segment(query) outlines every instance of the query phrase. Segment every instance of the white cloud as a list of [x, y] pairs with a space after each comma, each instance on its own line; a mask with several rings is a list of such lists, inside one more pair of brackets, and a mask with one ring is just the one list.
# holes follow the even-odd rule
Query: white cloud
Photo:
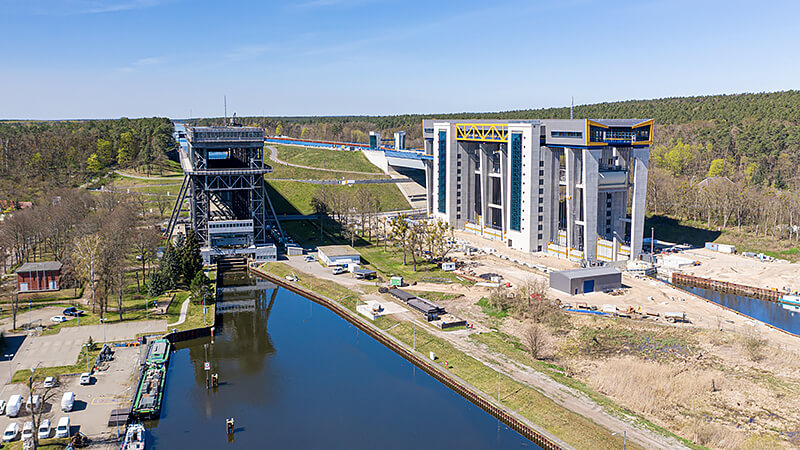
[[123, 72], [133, 72], [137, 70], [145, 67], [157, 65], [165, 63], [165, 58], [161, 57], [146, 57], [138, 60], [127, 66], [121, 67], [116, 70]]

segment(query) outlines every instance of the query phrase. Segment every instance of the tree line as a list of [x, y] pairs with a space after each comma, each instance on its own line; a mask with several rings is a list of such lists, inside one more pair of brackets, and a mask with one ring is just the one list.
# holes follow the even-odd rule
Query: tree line
[[76, 121], [42, 121], [0, 122], [0, 180], [0, 199], [27, 200], [41, 193], [65, 187], [76, 187], [84, 183], [93, 176], [114, 167], [144, 167], [147, 172], [156, 161], [165, 159], [167, 152], [174, 148], [173, 127], [169, 118], [156, 118]]
[[[143, 215], [135, 200], [128, 196], [113, 192], [93, 193], [77, 189], [62, 189], [36, 199], [33, 207], [14, 212], [0, 224], [0, 258], [4, 272], [24, 263], [39, 260], [55, 260], [62, 263], [62, 288], [83, 285], [90, 291], [92, 312], [99, 311], [103, 318], [108, 311], [110, 303], [115, 302], [121, 321], [123, 317], [123, 298], [130, 279], [125, 276], [131, 272], [135, 275], [138, 293], [145, 293], [148, 274], [162, 240], [159, 229]], [[131, 255], [135, 255], [135, 261], [131, 261]]]
[[320, 233], [325, 229], [324, 220], [332, 222], [328, 227], [331, 232], [339, 232], [354, 245], [356, 237], [360, 234], [362, 239], [369, 241], [382, 242], [386, 251], [389, 245], [402, 251], [404, 265], [410, 261], [415, 272], [421, 261], [441, 262], [454, 247], [454, 239], [452, 227], [440, 220], [412, 220], [404, 213], [391, 217], [380, 214], [380, 199], [364, 185], [353, 189], [335, 189], [329, 186], [324, 186], [313, 195], [311, 202], [315, 212], [320, 218]]

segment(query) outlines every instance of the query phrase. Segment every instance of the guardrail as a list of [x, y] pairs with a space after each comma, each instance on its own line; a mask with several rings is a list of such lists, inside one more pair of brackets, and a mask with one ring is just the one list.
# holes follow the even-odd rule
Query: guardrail
[[400, 341], [358, 318], [355, 313], [343, 307], [339, 303], [294, 284], [254, 267], [247, 267], [250, 272], [274, 283], [279, 286], [324, 306], [399, 355], [427, 373], [474, 404], [497, 418], [509, 427], [545, 450], [565, 449], [565, 444], [558, 443], [552, 438], [537, 430], [514, 413], [490, 399], [483, 393], [455, 375], [444, 371], [417, 353], [409, 349]]

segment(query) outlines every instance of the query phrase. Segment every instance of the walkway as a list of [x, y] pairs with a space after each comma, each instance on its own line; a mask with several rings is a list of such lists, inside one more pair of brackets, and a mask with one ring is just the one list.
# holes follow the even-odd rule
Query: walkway
[[114, 170], [115, 174], [128, 178], [138, 179], [143, 180], [153, 180], [176, 181], [177, 178], [179, 182], [182, 176], [183, 175], [177, 175], [172, 177], [140, 176], [126, 173], [118, 170]]
[[177, 326], [180, 325], [185, 322], [186, 317], [191, 298], [191, 296], [190, 295], [182, 304], [179, 319], [178, 321], [167, 325], [169, 327]]
[[[309, 166], [295, 164], [286, 162], [278, 159], [277, 152], [277, 148], [273, 146], [266, 146], [271, 150], [270, 156], [270, 160], [276, 163], [293, 167], [322, 171], [344, 173], [362, 175], [378, 176], [382, 174], [379, 173], [351, 171], [334, 169], [328, 169]], [[333, 150], [336, 151], [343, 151], [341, 150]]]

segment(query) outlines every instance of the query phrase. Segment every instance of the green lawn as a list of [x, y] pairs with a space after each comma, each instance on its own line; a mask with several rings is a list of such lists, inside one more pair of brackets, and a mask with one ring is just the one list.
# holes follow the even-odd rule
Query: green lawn
[[[267, 191], [277, 214], [309, 214], [314, 213], [310, 203], [313, 196], [323, 186], [319, 185], [290, 181], [267, 181]], [[369, 189], [380, 198], [382, 211], [408, 210], [410, 206], [397, 186], [393, 184], [369, 185]], [[354, 189], [354, 187], [345, 185], [333, 186], [334, 189]]]
[[[278, 159], [289, 163], [320, 168], [373, 173], [378, 174], [383, 173], [380, 169], [367, 160], [361, 151], [347, 151], [326, 149], [322, 148], [289, 146], [277, 145], [278, 155]], [[267, 148], [266, 152], [270, 152]]]

